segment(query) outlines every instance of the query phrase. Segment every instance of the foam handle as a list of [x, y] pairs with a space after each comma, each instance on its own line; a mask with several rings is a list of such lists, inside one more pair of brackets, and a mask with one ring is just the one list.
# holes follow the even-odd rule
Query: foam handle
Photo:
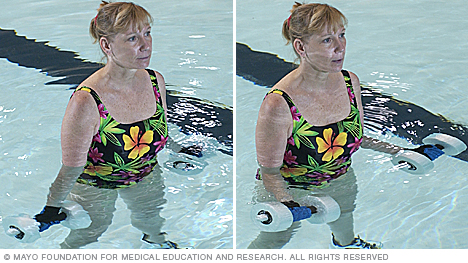
[[289, 208], [293, 216], [293, 220], [294, 222], [309, 218], [312, 216], [312, 213], [310, 208], [303, 206], [299, 207], [295, 207]]
[[267, 232], [274, 232], [283, 231], [289, 228], [292, 224], [294, 220], [293, 214], [292, 214], [290, 209], [281, 203], [277, 202], [266, 202], [260, 203], [254, 205], [251, 211], [251, 219], [256, 226], [261, 230]]
[[432, 161], [436, 160], [436, 159], [444, 154], [444, 151], [440, 150], [440, 149], [433, 145], [427, 145], [429, 146], [424, 149], [424, 154], [428, 156], [431, 160]]
[[317, 212], [312, 214], [307, 220], [309, 223], [316, 224], [320, 224], [332, 222], [336, 220], [340, 217], [341, 213], [340, 208], [338, 204], [334, 199], [327, 195], [321, 194], [316, 194], [312, 195], [306, 196], [298, 200], [300, 204], [308, 206], [312, 206], [316, 208]]

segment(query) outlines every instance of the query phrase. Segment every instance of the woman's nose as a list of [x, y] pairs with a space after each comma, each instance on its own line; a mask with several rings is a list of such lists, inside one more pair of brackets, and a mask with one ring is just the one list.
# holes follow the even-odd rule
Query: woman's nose
[[143, 38], [139, 38], [141, 39], [140, 44], [140, 48], [143, 52], [144, 51], [148, 50], [151, 46], [151, 39], [148, 39], [144, 37]]
[[344, 40], [340, 39], [337, 39], [339, 40], [334, 42], [337, 43], [336, 48], [335, 46], [335, 50], [338, 54], [339, 53], [344, 51], [346, 46], [346, 42]]

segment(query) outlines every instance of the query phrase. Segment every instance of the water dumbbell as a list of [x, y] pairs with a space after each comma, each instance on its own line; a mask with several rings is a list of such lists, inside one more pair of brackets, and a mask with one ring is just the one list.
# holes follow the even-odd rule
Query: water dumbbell
[[[340, 216], [341, 212], [339, 206], [334, 199], [326, 195], [310, 195], [298, 200], [298, 202], [303, 206], [299, 207], [289, 208], [285, 205], [279, 202], [265, 202], [256, 204], [252, 207], [251, 214], [251, 218], [254, 224], [263, 231], [268, 232], [277, 232], [286, 230], [291, 226], [293, 222], [299, 221], [305, 219], [313, 224], [321, 224], [336, 221]], [[314, 214], [309, 207], [316, 207], [316, 211]]]
[[206, 161], [201, 159], [195, 158], [186, 154], [174, 153], [170, 153], [168, 156], [168, 160], [164, 163], [166, 168], [177, 173], [182, 172], [187, 175], [195, 175], [201, 173], [207, 165]]
[[392, 159], [392, 163], [400, 168], [400, 169], [413, 174], [423, 174], [428, 172], [434, 168], [434, 164], [433, 161], [443, 154], [454, 156], [466, 150], [467, 147], [464, 142], [459, 139], [449, 135], [441, 133], [435, 133], [426, 137], [422, 140], [424, 145], [433, 146], [424, 148], [424, 154], [411, 150], [406, 150], [398, 152]]
[[[35, 241], [40, 238], [40, 223], [26, 214], [21, 214], [17, 216], [12, 216], [6, 217], [3, 221], [3, 226], [7, 235], [13, 237], [22, 242], [26, 243], [30, 243]], [[61, 207], [61, 211], [65, 213], [67, 216], [65, 220], [61, 221], [61, 225], [62, 225], [71, 229], [79, 229], [87, 227], [92, 223], [88, 214], [78, 203], [71, 201], [66, 200]]]

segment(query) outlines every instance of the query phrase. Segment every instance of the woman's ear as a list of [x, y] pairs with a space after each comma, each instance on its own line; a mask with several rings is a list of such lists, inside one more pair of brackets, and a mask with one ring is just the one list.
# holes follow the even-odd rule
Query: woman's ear
[[109, 40], [105, 37], [101, 37], [99, 41], [100, 46], [102, 50], [106, 55], [110, 55], [112, 53], [110, 44]]
[[299, 54], [299, 56], [304, 57], [306, 53], [305, 49], [304, 44], [301, 39], [296, 38], [293, 42], [293, 46], [297, 54]]

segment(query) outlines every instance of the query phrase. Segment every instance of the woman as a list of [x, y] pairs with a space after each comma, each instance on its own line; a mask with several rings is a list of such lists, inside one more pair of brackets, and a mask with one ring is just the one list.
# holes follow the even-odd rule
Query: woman
[[[62, 124], [61, 139], [63, 165], [51, 187], [44, 210], [35, 217], [37, 221], [42, 222], [43, 230], [65, 219], [66, 215], [60, 212], [61, 203], [67, 198], [80, 203], [89, 214], [92, 222], [88, 228], [71, 231], [65, 242], [61, 244], [62, 248], [78, 248], [97, 240], [112, 222], [116, 198], [120, 195], [131, 211], [131, 224], [143, 232], [143, 240], [155, 248], [177, 248], [176, 244], [166, 240], [161, 230], [164, 220], [159, 215], [160, 207], [165, 203], [161, 173], [157, 165], [157, 154], [169, 140], [166, 119], [166, 94], [164, 78], [160, 73], [147, 69], [152, 54], [151, 15], [143, 8], [135, 4], [122, 2], [110, 3], [102, 1], [97, 14], [90, 22], [90, 34], [99, 45], [107, 60], [105, 66], [94, 73], [79, 85], [69, 101]], [[173, 143], [172, 149], [182, 150]]]
[[[264, 188], [275, 196], [276, 200], [290, 207], [299, 205], [295, 200], [297, 196], [311, 191], [327, 193], [340, 204], [341, 214], [339, 219], [328, 224], [332, 232], [332, 242], [330, 246], [334, 248], [379, 248], [381, 244], [367, 242], [354, 235], [352, 214], [357, 192], [356, 178], [351, 167], [351, 156], [361, 146], [394, 154], [402, 149], [398, 147], [363, 136], [363, 113], [359, 78], [354, 73], [342, 70], [346, 48], [346, 40], [345, 35], [347, 20], [341, 12], [334, 8], [325, 4], [300, 4], [296, 2], [291, 12], [291, 16], [283, 23], [283, 36], [293, 47], [296, 54], [300, 60], [299, 66], [278, 82], [268, 93], [264, 99], [259, 112], [256, 130], [256, 141], [257, 159], [260, 167], [258, 175], [263, 180]], [[294, 223], [292, 227], [284, 232], [272, 233], [262, 232], [248, 248], [280, 248], [287, 243], [300, 223]]]

